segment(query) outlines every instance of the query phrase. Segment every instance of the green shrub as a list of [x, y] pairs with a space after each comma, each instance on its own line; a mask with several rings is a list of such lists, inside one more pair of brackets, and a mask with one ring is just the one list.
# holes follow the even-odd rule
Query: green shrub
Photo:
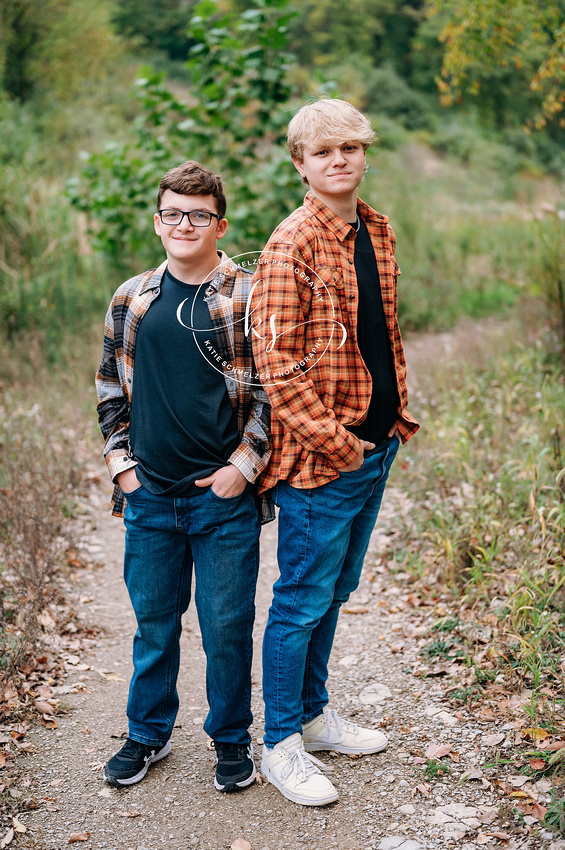
[[430, 99], [425, 94], [419, 93], [409, 87], [405, 80], [399, 76], [390, 64], [371, 70], [366, 81], [366, 107], [368, 111], [382, 113], [398, 121], [405, 127], [412, 130], [428, 127], [430, 123]]

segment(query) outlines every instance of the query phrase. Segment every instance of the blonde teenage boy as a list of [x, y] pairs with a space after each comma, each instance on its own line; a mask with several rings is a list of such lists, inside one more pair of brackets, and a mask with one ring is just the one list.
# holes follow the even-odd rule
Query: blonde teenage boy
[[[252, 485], [269, 458], [269, 407], [263, 390], [252, 383], [254, 371], [250, 339], [244, 333], [244, 318], [252, 276], [216, 249], [227, 229], [226, 200], [220, 177], [192, 160], [165, 173], [159, 187], [154, 226], [167, 254], [166, 262], [125, 282], [115, 293], [106, 316], [103, 357], [96, 379], [100, 427], [106, 440], [104, 454], [115, 487], [113, 514], [124, 517], [126, 528], [124, 577], [138, 624], [133, 645], [134, 668], [127, 707], [129, 730], [127, 743], [105, 764], [104, 779], [113, 786], [128, 786], [143, 780], [150, 766], [168, 755], [179, 702], [176, 686], [180, 656], [181, 619], [191, 600], [193, 572], [196, 579], [195, 600], [207, 663], [206, 684], [209, 711], [203, 728], [215, 742], [216, 762], [215, 788], [224, 792], [250, 786], [255, 776], [250, 734], [252, 637], [260, 523]], [[273, 518], [264, 499], [263, 520]]]
[[399, 447], [419, 429], [407, 408], [406, 367], [397, 318], [397, 264], [395, 258], [395, 236], [386, 218], [358, 198], [358, 189], [366, 169], [366, 150], [375, 138], [368, 119], [346, 101], [325, 99], [304, 106], [289, 123], [288, 144], [294, 165], [309, 188], [303, 204], [276, 228], [263, 252], [255, 278], [251, 308], [254, 355], [272, 410], [272, 457], [259, 485], [262, 492], [271, 491], [279, 510], [278, 577], [263, 643], [263, 688], [265, 704], [265, 728], [262, 771], [286, 798], [303, 805], [326, 805], [339, 795], [309, 751], [330, 750], [354, 755], [380, 752], [388, 743], [383, 731], [360, 728], [328, 708], [327, 667], [340, 608], [357, 586], [391, 465]]

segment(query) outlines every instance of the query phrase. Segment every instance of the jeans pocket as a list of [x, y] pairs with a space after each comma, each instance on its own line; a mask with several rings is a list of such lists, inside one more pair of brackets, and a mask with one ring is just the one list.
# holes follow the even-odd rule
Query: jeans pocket
[[234, 502], [240, 499], [244, 496], [247, 491], [247, 484], [242, 492], [234, 496], [230, 497], [223, 497], [219, 495], [213, 491], [212, 486], [210, 486], [209, 491], [212, 497], [220, 502], [228, 503], [230, 502]]
[[130, 492], [124, 492], [124, 497], [125, 495], [126, 500], [130, 500], [131, 498], [141, 494], [144, 490], [144, 489], [143, 485], [140, 485], [132, 491]]

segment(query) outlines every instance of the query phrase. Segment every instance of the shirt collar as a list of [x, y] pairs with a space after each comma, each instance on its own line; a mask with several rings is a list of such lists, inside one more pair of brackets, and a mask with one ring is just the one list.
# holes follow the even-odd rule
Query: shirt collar
[[[234, 275], [227, 273], [237, 270], [237, 266], [228, 256], [224, 251], [218, 251], [219, 263], [214, 278], [209, 282], [208, 286], [223, 294], [230, 295], [233, 288]], [[168, 264], [165, 259], [157, 268], [147, 273], [147, 278], [144, 282], [139, 294], [143, 294], [149, 290], [160, 286]]]
[[[304, 199], [304, 205], [307, 209], [311, 210], [317, 219], [331, 231], [335, 234], [339, 241], [343, 242], [354, 228], [338, 216], [326, 205], [320, 200], [308, 192]], [[362, 200], [358, 198], [357, 205], [357, 210], [363, 219], [373, 221], [377, 224], [388, 225], [388, 217], [377, 212]]]

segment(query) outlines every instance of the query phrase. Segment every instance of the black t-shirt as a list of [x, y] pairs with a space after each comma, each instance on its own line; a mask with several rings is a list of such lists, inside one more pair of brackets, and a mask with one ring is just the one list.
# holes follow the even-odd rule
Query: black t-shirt
[[240, 441], [235, 417], [221, 367], [207, 356], [206, 339], [216, 348], [216, 341], [205, 296], [206, 287], [187, 284], [175, 279], [167, 269], [162, 282], [161, 292], [143, 317], [138, 330], [136, 345], [130, 436], [133, 455], [138, 462], [136, 473], [139, 480], [150, 492], [178, 496], [184, 496], [202, 492], [193, 482], [210, 474], [223, 466]]
[[362, 358], [372, 377], [372, 394], [367, 416], [361, 425], [347, 427], [349, 431], [361, 439], [373, 442], [378, 445], [386, 438], [396, 419], [396, 414], [399, 401], [394, 364], [384, 311], [378, 271], [374, 251], [366, 225], [359, 215], [360, 226], [355, 238], [354, 264], [356, 273], [359, 296], [357, 326], [357, 340]]

